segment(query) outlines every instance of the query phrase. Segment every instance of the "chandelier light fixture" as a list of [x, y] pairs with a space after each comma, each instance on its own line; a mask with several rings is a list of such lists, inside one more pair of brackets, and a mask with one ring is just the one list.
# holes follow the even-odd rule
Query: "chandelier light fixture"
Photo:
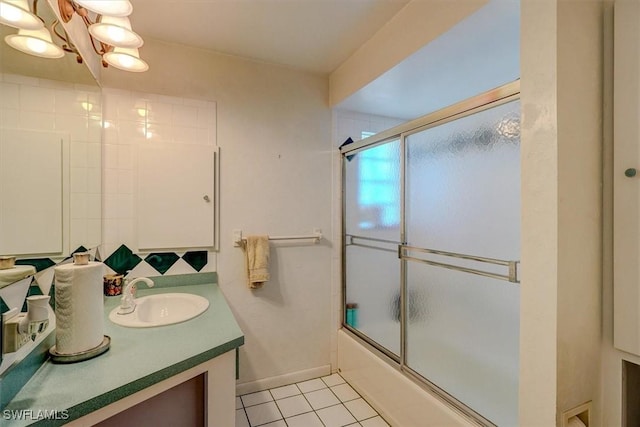
[[12, 34], [5, 37], [6, 44], [25, 53], [44, 58], [60, 58], [64, 56], [64, 52], [62, 48], [53, 43], [50, 32], [44, 27], [37, 30], [31, 30], [19, 29], [17, 34]]
[[32, 13], [27, 0], [2, 0], [0, 3], [0, 23], [9, 26], [20, 29], [31, 30], [36, 30], [44, 27], [44, 24], [36, 14]]
[[[125, 71], [140, 72], [148, 70], [148, 64], [140, 58], [138, 48], [143, 45], [143, 39], [132, 28], [128, 17], [132, 12], [133, 8], [130, 0], [57, 0], [61, 19], [65, 23], [69, 22], [75, 14], [81, 18], [87, 29], [87, 34], [95, 53], [100, 56], [103, 67], [111, 66]], [[53, 43], [51, 34], [44, 21], [38, 14], [38, 0], [32, 0], [31, 7], [28, 0], [0, 0], [0, 23], [18, 29], [17, 34], [11, 34], [5, 37], [5, 41], [12, 47], [25, 53], [45, 58], [61, 58], [65, 52], [75, 54], [79, 64], [83, 61], [78, 50], [59, 21], [55, 20], [50, 24], [51, 31], [63, 42], [61, 47]]]

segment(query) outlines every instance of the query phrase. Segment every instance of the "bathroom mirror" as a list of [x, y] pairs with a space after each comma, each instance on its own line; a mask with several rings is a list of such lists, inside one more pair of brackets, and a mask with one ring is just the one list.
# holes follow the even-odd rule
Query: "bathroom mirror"
[[[5, 36], [18, 33], [16, 29], [0, 24], [0, 165], [12, 165], [11, 172], [4, 166], [0, 184], [0, 255], [15, 255], [26, 258], [66, 256], [79, 247], [91, 248], [101, 244], [101, 146], [102, 120], [100, 87], [86, 66], [78, 63], [75, 54], [67, 53], [61, 59], [45, 59], [23, 53], [9, 46], [4, 40]], [[37, 14], [43, 19], [48, 30], [55, 17], [47, 1], [39, 1]], [[53, 34], [53, 42], [59, 46], [64, 43]]]

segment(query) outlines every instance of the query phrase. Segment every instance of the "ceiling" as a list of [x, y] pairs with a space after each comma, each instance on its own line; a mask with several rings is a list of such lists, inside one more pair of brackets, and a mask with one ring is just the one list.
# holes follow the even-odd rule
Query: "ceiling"
[[[402, 9], [411, 0], [131, 0], [135, 8], [130, 18], [134, 29], [144, 37], [292, 67], [326, 75], [334, 71]], [[486, 5], [345, 100], [337, 108], [409, 120], [519, 78], [519, 0], [489, 0]], [[437, 2], [441, 0], [417, 0]]]
[[130, 18], [134, 30], [143, 37], [181, 44], [237, 56], [289, 66], [317, 73], [329, 73], [334, 70], [409, 2], [408, 0], [132, 0], [134, 10]]
[[[321, 74], [331, 73], [407, 4], [410, 0], [131, 0], [135, 9], [130, 17], [134, 30], [147, 40], [154, 39], [292, 67]], [[418, 117], [519, 77], [519, 0], [490, 0], [488, 4], [342, 102], [337, 108], [397, 118], [406, 120]], [[73, 55], [66, 55], [65, 61], [45, 60], [22, 54], [0, 42], [0, 72], [4, 72], [54, 78], [58, 75], [88, 84], [92, 79], [86, 68], [77, 66]], [[1, 36], [16, 31], [7, 27], [2, 29]], [[144, 45], [140, 53], [144, 59]], [[41, 12], [52, 13], [42, 8]]]

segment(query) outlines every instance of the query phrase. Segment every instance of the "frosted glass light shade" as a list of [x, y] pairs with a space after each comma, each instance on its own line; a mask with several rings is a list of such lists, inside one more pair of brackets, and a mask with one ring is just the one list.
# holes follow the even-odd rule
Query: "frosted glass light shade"
[[0, 23], [19, 29], [36, 30], [44, 27], [44, 23], [34, 14], [30, 10], [27, 0], [0, 0]]
[[116, 17], [103, 15], [100, 22], [90, 25], [89, 30], [92, 36], [101, 41], [112, 46], [128, 48], [137, 48], [143, 45], [143, 40], [138, 34], [133, 31], [128, 17]]
[[109, 65], [125, 71], [140, 72], [147, 71], [149, 67], [147, 63], [139, 57], [139, 53], [137, 48], [125, 48], [115, 47], [113, 50], [104, 54], [103, 58]]
[[130, 15], [133, 9], [132, 3], [128, 0], [112, 0], [108, 1], [102, 0], [75, 0], [75, 3], [98, 14], [104, 15], [124, 17]]
[[5, 41], [12, 47], [25, 53], [39, 57], [52, 59], [56, 58], [60, 58], [64, 56], [64, 51], [58, 46], [53, 43], [49, 32], [45, 27], [38, 30], [28, 30], [20, 29], [17, 34], [12, 34], [5, 37]]

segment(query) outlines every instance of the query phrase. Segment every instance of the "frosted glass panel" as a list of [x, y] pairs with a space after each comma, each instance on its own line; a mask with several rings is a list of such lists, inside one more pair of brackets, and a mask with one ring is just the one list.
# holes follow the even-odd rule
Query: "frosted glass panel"
[[399, 241], [400, 230], [400, 144], [398, 140], [363, 150], [345, 158], [346, 185], [345, 190], [346, 218], [346, 230], [347, 234], [378, 238]]
[[518, 100], [510, 103], [412, 135], [407, 139], [407, 240], [410, 245], [453, 252], [503, 259], [519, 259], [520, 237], [520, 143], [519, 128], [520, 106]]
[[346, 294], [347, 304], [357, 304], [355, 316], [355, 328], [395, 354], [399, 354], [400, 342], [400, 263], [396, 253], [354, 246], [346, 246], [346, 274], [347, 290]]
[[407, 365], [450, 394], [494, 423], [501, 426], [518, 426], [519, 312], [520, 286], [504, 281], [416, 263], [408, 261], [407, 268], [408, 294], [411, 299], [407, 331]]
[[[520, 260], [520, 201], [519, 102], [516, 101], [420, 132], [407, 138], [406, 222], [407, 242], [411, 246], [511, 261]], [[498, 425], [517, 425], [519, 344], [519, 285], [509, 282], [409, 261], [407, 265], [407, 275], [409, 298], [413, 295], [421, 315], [409, 315], [407, 331], [407, 365], [462, 402]], [[485, 265], [482, 269], [491, 272], [504, 271], [504, 267]], [[436, 261], [464, 265], [469, 263], [442, 259]]]

